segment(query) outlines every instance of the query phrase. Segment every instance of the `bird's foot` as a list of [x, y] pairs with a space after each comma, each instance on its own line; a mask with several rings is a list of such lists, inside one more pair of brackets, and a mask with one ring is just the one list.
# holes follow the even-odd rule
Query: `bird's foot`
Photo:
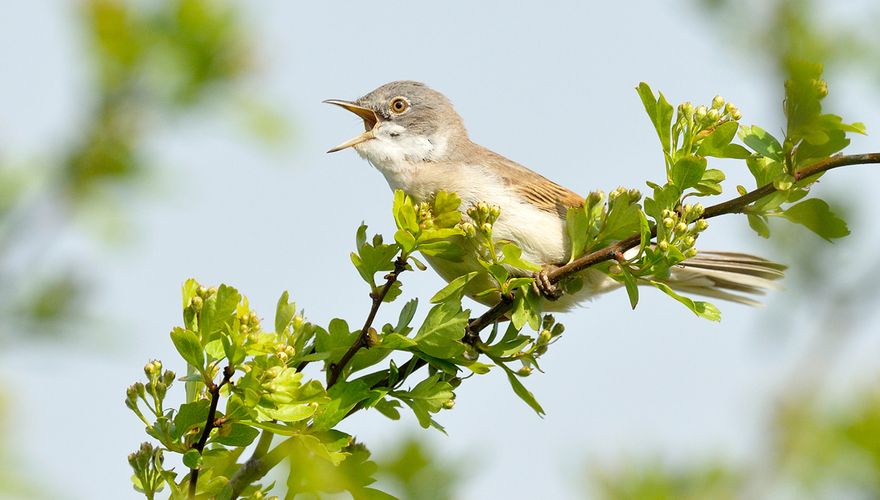
[[563, 295], [563, 291], [556, 285], [551, 282], [548, 275], [552, 271], [558, 267], [551, 265], [545, 265], [541, 271], [535, 272], [532, 276], [534, 280], [532, 284], [533, 290], [538, 294], [549, 300], [553, 301], [557, 300]]

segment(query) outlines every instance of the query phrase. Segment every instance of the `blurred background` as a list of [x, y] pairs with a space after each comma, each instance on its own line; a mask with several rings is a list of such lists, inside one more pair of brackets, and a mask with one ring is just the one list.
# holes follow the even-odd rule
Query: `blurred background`
[[[345, 2], [43, 0], [5, 5], [0, 24], [0, 498], [134, 498], [126, 455], [144, 440], [142, 425], [123, 406], [124, 390], [152, 357], [179, 363], [167, 333], [180, 322], [179, 289], [186, 277], [236, 286], [269, 318], [279, 293], [288, 289], [312, 322], [362, 318], [369, 308], [366, 292], [348, 261], [358, 223], [391, 235], [390, 192], [383, 178], [350, 150], [328, 156], [322, 152], [359, 131], [358, 118], [320, 103], [327, 98], [353, 99], [392, 79], [420, 79], [449, 96], [467, 123], [473, 139], [577, 191], [639, 186], [662, 175], [660, 148], [633, 88], [644, 79], [674, 102], [708, 103], [716, 93], [739, 106], [747, 122], [777, 132], [784, 126], [781, 105], [785, 60], [802, 57], [826, 62], [827, 110], [867, 125], [870, 134], [880, 130], [880, 6], [869, 0], [693, 0], [588, 4], [584, 2]], [[502, 375], [474, 379], [460, 388], [455, 410], [439, 415], [449, 434], [421, 430], [413, 417], [392, 423], [377, 413], [360, 412], [342, 426], [371, 448], [383, 471], [380, 485], [406, 498], [872, 498], [880, 497], [880, 313], [880, 235], [877, 231], [879, 173], [875, 167], [852, 167], [829, 174], [816, 189], [849, 223], [853, 235], [832, 245], [798, 227], [772, 226], [773, 240], [761, 240], [738, 218], [716, 219], [700, 247], [756, 253], [791, 265], [783, 291], [769, 295], [765, 309], [721, 303], [723, 322], [711, 325], [657, 294], [645, 293], [635, 313], [621, 291], [561, 317], [567, 333], [543, 359], [546, 372], [525, 380], [549, 414], [542, 420], [511, 393]], [[427, 272], [406, 276], [405, 294], [425, 298], [442, 285], [439, 277]], [[743, 167], [731, 163], [725, 197], [751, 178]], [[849, 152], [879, 151], [880, 142], [872, 136], [855, 140]], [[378, 319], [397, 317], [390, 307]]]

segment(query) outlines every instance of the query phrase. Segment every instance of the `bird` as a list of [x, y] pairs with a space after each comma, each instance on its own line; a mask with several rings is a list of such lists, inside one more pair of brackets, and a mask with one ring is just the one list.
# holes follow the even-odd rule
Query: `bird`
[[[456, 192], [464, 208], [481, 202], [499, 207], [500, 215], [493, 226], [492, 239], [515, 242], [521, 249], [524, 259], [542, 266], [545, 271], [569, 262], [571, 256], [566, 224], [567, 210], [584, 205], [584, 197], [507, 158], [471, 141], [462, 118], [446, 96], [420, 82], [406, 80], [387, 83], [355, 100], [328, 99], [324, 101], [353, 113], [363, 120], [365, 132], [327, 151], [331, 153], [352, 148], [382, 174], [392, 190], [401, 190], [417, 202], [427, 201], [439, 191]], [[778, 286], [776, 280], [782, 277], [785, 266], [756, 256], [737, 252], [701, 252], [673, 267], [665, 283], [675, 290], [750, 305], [760, 305], [754, 297]], [[623, 286], [606, 274], [594, 269], [580, 272], [585, 284], [578, 292], [559, 297], [558, 291], [541, 287], [546, 297], [542, 309], [547, 312], [565, 311]], [[455, 261], [425, 255], [426, 260], [447, 283], [469, 272], [483, 270], [474, 256]], [[483, 277], [468, 284], [465, 294], [490, 307], [501, 298], [498, 294], [474, 295], [491, 287], [490, 277]]]

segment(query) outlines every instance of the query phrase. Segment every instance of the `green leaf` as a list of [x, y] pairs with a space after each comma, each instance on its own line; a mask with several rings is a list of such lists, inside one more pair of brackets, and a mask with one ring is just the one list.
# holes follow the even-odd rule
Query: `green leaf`
[[176, 413], [173, 420], [174, 426], [171, 435], [173, 439], [177, 440], [193, 428], [198, 427], [202, 427], [206, 422], [209, 410], [209, 400], [200, 400], [195, 402], [182, 404]]
[[328, 390], [328, 393], [331, 398], [330, 402], [321, 406], [313, 421], [312, 428], [315, 431], [322, 431], [331, 429], [344, 419], [350, 410], [359, 403], [371, 397], [372, 393], [369, 387], [362, 380], [355, 380], [353, 381], [339, 381]]
[[479, 272], [477, 270], [458, 277], [450, 282], [433, 296], [430, 300], [431, 303], [437, 303], [444, 302], [449, 300], [460, 301], [462, 297], [464, 288]]
[[639, 296], [638, 286], [635, 278], [627, 267], [621, 265], [621, 273], [626, 290], [632, 309], [636, 308], [638, 302]]
[[378, 347], [395, 350], [405, 350], [416, 346], [417, 342], [412, 339], [396, 333], [391, 333], [383, 336], [381, 339], [381, 343]]
[[750, 227], [760, 236], [764, 238], [769, 238], [770, 234], [766, 216], [765, 215], [751, 214], [747, 214], [748, 222]]
[[176, 327], [170, 334], [173, 343], [178, 352], [187, 363], [200, 371], [204, 371], [204, 365], [205, 361], [203, 348], [197, 335], [191, 331]]
[[464, 335], [466, 326], [469, 316], [469, 311], [462, 310], [459, 302], [450, 301], [439, 304], [431, 309], [414, 339], [418, 343], [419, 349], [431, 356], [443, 359], [453, 358], [464, 352], [465, 346], [460, 340]]
[[237, 307], [242, 298], [237, 290], [222, 283], [216, 293], [205, 301], [200, 318], [199, 331], [203, 339], [211, 339], [212, 336], [228, 325], [232, 324]]
[[395, 191], [392, 211], [398, 228], [402, 229], [414, 234], [418, 234], [420, 230], [418, 223], [418, 218], [411, 198], [399, 189]]
[[588, 235], [588, 221], [587, 216], [583, 207], [576, 207], [567, 209], [566, 220], [566, 229], [569, 237], [571, 248], [571, 260], [578, 258], [583, 253], [587, 243]]
[[447, 401], [454, 398], [453, 387], [449, 382], [440, 380], [442, 374], [436, 373], [419, 383], [409, 391], [393, 391], [391, 394], [410, 406], [422, 427], [426, 428], [433, 426], [444, 432], [443, 428], [432, 419], [430, 414], [439, 412]]
[[408, 231], [401, 229], [395, 232], [394, 237], [395, 241], [399, 244], [402, 250], [407, 254], [412, 252], [416, 247], [416, 240], [414, 236]]
[[720, 321], [721, 315], [719, 310], [711, 303], [700, 301], [695, 301], [687, 297], [680, 295], [671, 289], [667, 284], [656, 281], [650, 281], [651, 284], [687, 307], [698, 316], [713, 321]]
[[249, 446], [260, 433], [253, 427], [240, 423], [236, 422], [231, 424], [227, 434], [224, 428], [217, 435], [213, 441], [227, 446], [244, 447]]
[[182, 459], [183, 465], [191, 469], [196, 469], [200, 467], [202, 462], [202, 457], [198, 450], [194, 449], [190, 449], [183, 455]]
[[503, 368], [507, 376], [509, 382], [515, 394], [521, 399], [540, 416], [546, 415], [546, 413], [534, 396], [519, 380], [516, 374], [509, 368], [505, 364], [499, 365]]
[[845, 222], [834, 214], [827, 203], [820, 199], [812, 198], [800, 202], [784, 211], [782, 215], [789, 220], [803, 225], [827, 241], [847, 236], [850, 232]]
[[702, 179], [695, 187], [701, 195], [717, 195], [722, 193], [721, 181], [722, 183], [725, 179], [725, 175], [721, 170], [715, 169], [707, 169], [704, 173]]
[[671, 128], [671, 122], [673, 114], [673, 108], [668, 102], [661, 92], [655, 101], [654, 94], [647, 83], [641, 82], [636, 89], [642, 101], [644, 107], [654, 126], [662, 145], [663, 149], [666, 154], [670, 154]]
[[422, 254], [430, 257], [434, 257], [453, 262], [461, 262], [464, 255], [464, 249], [460, 238], [453, 238], [449, 240], [440, 240], [420, 243], [418, 249]]
[[292, 302], [288, 303], [289, 294], [285, 290], [279, 298], [276, 308], [275, 321], [275, 332], [280, 333], [284, 331], [291, 322], [296, 312], [296, 304]]
[[741, 126], [739, 131], [740, 139], [750, 148], [763, 156], [779, 161], [783, 161], [783, 148], [779, 141], [769, 133], [754, 124], [753, 126]]
[[316, 413], [316, 406], [311, 404], [282, 404], [275, 408], [271, 408], [263, 406], [258, 407], [258, 412], [264, 415], [269, 419], [281, 422], [292, 423], [301, 421], [309, 418]]
[[[718, 126], [711, 134], [702, 139], [696, 154], [700, 156], [709, 156], [721, 158], [745, 158], [751, 155], [744, 147], [735, 144], [731, 144], [732, 139], [736, 136], [739, 124], [735, 121], [727, 121]], [[733, 146], [731, 149], [727, 146]]]
[[414, 298], [407, 302], [401, 310], [397, 324], [394, 328], [394, 332], [404, 336], [408, 334], [411, 329], [409, 326], [416, 312], [418, 304], [418, 299]]
[[697, 186], [702, 179], [707, 166], [707, 162], [706, 158], [699, 156], [686, 156], [681, 158], [673, 165], [671, 181], [677, 186], [679, 190], [684, 191], [685, 189]]
[[401, 406], [400, 402], [396, 400], [389, 400], [384, 398], [377, 401], [372, 407], [391, 420], [400, 420], [400, 413], [398, 410]]

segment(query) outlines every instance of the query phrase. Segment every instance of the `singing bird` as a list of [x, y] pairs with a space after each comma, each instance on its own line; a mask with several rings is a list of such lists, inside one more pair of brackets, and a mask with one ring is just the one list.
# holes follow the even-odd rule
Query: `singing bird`
[[[565, 220], [568, 208], [582, 206], [585, 198], [525, 167], [470, 140], [462, 119], [445, 96], [422, 83], [411, 81], [395, 81], [381, 86], [355, 101], [331, 99], [324, 102], [342, 107], [363, 119], [365, 132], [327, 152], [336, 152], [350, 147], [383, 174], [392, 190], [400, 189], [417, 201], [425, 201], [439, 191], [455, 192], [461, 199], [463, 209], [481, 202], [500, 207], [500, 216], [493, 226], [493, 239], [515, 242], [522, 250], [522, 257], [549, 269], [570, 261], [570, 249]], [[777, 284], [773, 282], [782, 277], [785, 266], [751, 255], [729, 252], [701, 252], [672, 269], [666, 284], [679, 291], [752, 305], [759, 304], [752, 296], [761, 295]], [[621, 287], [619, 283], [600, 271], [587, 269], [581, 273], [585, 284], [577, 293], [544, 303], [545, 311], [562, 311], [598, 295]], [[430, 264], [446, 282], [481, 268], [473, 256], [458, 262], [425, 256]], [[465, 291], [469, 295], [490, 288], [487, 276], [484, 281], [471, 283]], [[537, 279], [548, 298], [557, 298], [546, 280]], [[499, 297], [490, 295], [476, 298], [481, 303], [492, 305]]]

